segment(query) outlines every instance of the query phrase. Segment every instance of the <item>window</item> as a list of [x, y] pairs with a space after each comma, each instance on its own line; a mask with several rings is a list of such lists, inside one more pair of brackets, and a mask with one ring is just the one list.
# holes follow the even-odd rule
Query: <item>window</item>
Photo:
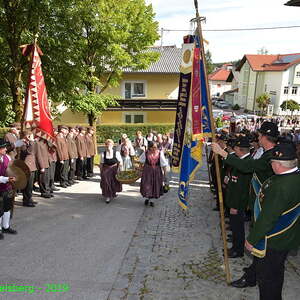
[[289, 90], [288, 86], [285, 86], [284, 89], [284, 94], [288, 94]]
[[140, 97], [145, 97], [146, 95], [146, 86], [145, 82], [125, 82], [124, 87], [124, 93], [125, 99], [128, 99]]
[[300, 78], [300, 72], [296, 72], [296, 78]]
[[125, 114], [125, 123], [144, 123], [144, 115], [142, 114]]
[[297, 95], [297, 89], [299, 88], [295, 87], [292, 87], [292, 95]]

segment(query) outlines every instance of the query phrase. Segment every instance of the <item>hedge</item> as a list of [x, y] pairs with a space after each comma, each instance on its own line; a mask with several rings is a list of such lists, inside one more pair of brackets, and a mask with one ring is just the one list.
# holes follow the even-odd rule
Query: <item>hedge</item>
[[[97, 125], [97, 143], [104, 143], [106, 139], [111, 139], [116, 142], [120, 139], [122, 134], [126, 133], [128, 137], [133, 141], [135, 137], [136, 131], [141, 130], [144, 136], [151, 131], [155, 131], [163, 134], [174, 130], [174, 124], [167, 123], [163, 124], [151, 124], [144, 123], [140, 124], [105, 124]], [[3, 137], [10, 128], [0, 128], [0, 137]]]
[[140, 130], [144, 136], [151, 131], [155, 131], [163, 134], [174, 130], [174, 124], [151, 124], [143, 123], [141, 124], [107, 124], [97, 125], [97, 143], [104, 143], [106, 139], [112, 139], [115, 143], [120, 139], [122, 134], [126, 133], [128, 137], [133, 141], [136, 135], [136, 131]]

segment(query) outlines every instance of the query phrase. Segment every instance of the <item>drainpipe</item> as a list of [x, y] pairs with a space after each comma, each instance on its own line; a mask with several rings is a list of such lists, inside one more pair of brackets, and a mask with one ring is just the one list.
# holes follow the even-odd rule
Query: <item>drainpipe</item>
[[253, 111], [255, 114], [255, 108], [256, 98], [257, 94], [256, 96], [257, 92], [257, 84], [259, 72], [257, 72], [256, 76], [255, 89], [254, 96], [253, 107]]

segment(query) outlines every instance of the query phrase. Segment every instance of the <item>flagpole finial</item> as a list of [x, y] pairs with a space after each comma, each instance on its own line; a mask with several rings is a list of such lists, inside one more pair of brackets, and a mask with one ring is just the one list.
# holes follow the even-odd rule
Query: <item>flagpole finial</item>
[[198, 9], [198, 0], [194, 0], [195, 8]]
[[39, 33], [36, 33], [34, 37], [34, 44], [37, 44], [38, 36], [39, 38]]

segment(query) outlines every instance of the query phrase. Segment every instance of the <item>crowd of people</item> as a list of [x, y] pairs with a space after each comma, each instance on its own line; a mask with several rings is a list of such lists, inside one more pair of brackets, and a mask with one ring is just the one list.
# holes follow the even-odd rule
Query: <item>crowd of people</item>
[[59, 190], [54, 183], [58, 181], [60, 188], [66, 188], [78, 182], [94, 176], [94, 158], [96, 151], [96, 146], [94, 140], [94, 130], [90, 127], [87, 128], [79, 126], [75, 127], [59, 126], [53, 130], [56, 137], [56, 145], [55, 145], [43, 138], [35, 137], [31, 131], [27, 130], [20, 131], [20, 124], [15, 123], [10, 126], [9, 132], [5, 135], [4, 139], [0, 139], [0, 239], [4, 238], [3, 233], [15, 234], [18, 232], [10, 226], [11, 213], [13, 208], [15, 193], [13, 187], [16, 177], [7, 177], [6, 172], [10, 161], [17, 159], [23, 160], [27, 166], [29, 174], [27, 180], [26, 187], [20, 191], [23, 197], [22, 202], [23, 206], [32, 208], [36, 206], [37, 202], [32, 200], [33, 190], [37, 190], [42, 198], [50, 198], [54, 197], [54, 193]]
[[[18, 192], [23, 195], [22, 202], [23, 206], [34, 208], [38, 202], [33, 201], [33, 191], [39, 192], [42, 198], [52, 198], [58, 190], [56, 182], [60, 188], [67, 188], [78, 182], [94, 176], [94, 160], [96, 152], [96, 141], [93, 128], [78, 126], [72, 127], [61, 125], [54, 129], [56, 140], [55, 145], [43, 138], [37, 137], [29, 130], [20, 131], [20, 124], [15, 123], [10, 126], [9, 132], [5, 135], [4, 139], [0, 139], [0, 239], [4, 238], [3, 233], [17, 234], [17, 231], [10, 226], [11, 213], [13, 209], [15, 195], [14, 186], [15, 177], [7, 177], [6, 172], [10, 161], [21, 159], [27, 166], [29, 174], [26, 187]], [[132, 170], [136, 167], [134, 162], [140, 162], [142, 172], [141, 177], [141, 195], [146, 198], [145, 205], [155, 206], [153, 200], [159, 198], [163, 193], [168, 183], [167, 168], [170, 164], [168, 159], [172, 146], [172, 139], [170, 134], [163, 135], [151, 132], [144, 138], [139, 130], [133, 142], [124, 133], [116, 145], [110, 138], [106, 141], [104, 151], [100, 153], [100, 185], [104, 199], [108, 204], [122, 189], [122, 185], [116, 178], [117, 172]]]
[[100, 165], [102, 194], [107, 204], [116, 197], [117, 193], [122, 190], [122, 184], [116, 178], [118, 171], [127, 171], [135, 169], [135, 163], [140, 163], [141, 179], [140, 190], [141, 194], [145, 199], [144, 204], [154, 206], [154, 199], [158, 199], [168, 188], [169, 181], [168, 176], [168, 168], [171, 164], [170, 159], [170, 152], [172, 148], [173, 140], [171, 134], [163, 134], [150, 132], [145, 138], [141, 131], [137, 131], [134, 141], [131, 141], [126, 134], [122, 134], [121, 138], [116, 148], [114, 150], [114, 142], [110, 139], [106, 140], [105, 145], [105, 151], [101, 153]]
[[[261, 300], [282, 300], [282, 288], [284, 280], [284, 264], [289, 252], [298, 248], [300, 244], [300, 200], [298, 195], [300, 191], [299, 152], [300, 141], [291, 137], [291, 132], [280, 135], [277, 122], [264, 121], [259, 128], [250, 128], [231, 127], [235, 133], [223, 129], [217, 136], [217, 142], [211, 144], [211, 151], [208, 161], [210, 169], [212, 188], [218, 204], [214, 210], [219, 210], [219, 192], [216, 175], [214, 155], [218, 153], [222, 193], [224, 197], [226, 215], [229, 219], [228, 228], [233, 233], [228, 236], [228, 242], [232, 242], [232, 247], [228, 251], [228, 256], [233, 259], [243, 257], [245, 248], [253, 254], [253, 260], [251, 265], [243, 269], [245, 273], [241, 278], [232, 282], [232, 286], [238, 288], [252, 287], [258, 284]], [[245, 238], [245, 221], [251, 221], [249, 236]]]
[[[253, 263], [244, 269], [245, 274], [239, 279], [232, 282], [232, 286], [238, 288], [252, 287], [258, 283], [261, 300], [280, 300], [284, 278], [284, 263], [289, 252], [300, 246], [300, 204], [299, 197], [300, 191], [299, 178], [300, 138], [298, 129], [291, 129], [280, 134], [277, 120], [267, 121], [262, 119], [256, 122], [230, 124], [229, 130], [225, 128], [217, 135], [217, 142], [211, 143], [211, 150], [208, 160], [212, 189], [215, 194], [217, 204], [215, 210], [219, 210], [219, 195], [214, 155], [218, 154], [222, 192], [224, 196], [226, 213], [229, 219], [228, 229], [233, 233], [227, 239], [233, 245], [228, 251], [228, 257], [234, 259], [244, 256], [245, 248], [253, 254]], [[21, 192], [23, 196], [23, 205], [27, 207], [36, 207], [31, 194], [34, 188], [38, 188], [42, 198], [52, 198], [57, 188], [53, 183], [58, 182], [61, 188], [66, 188], [78, 182], [94, 176], [95, 141], [93, 128], [59, 126], [55, 131], [56, 146], [42, 138], [37, 138], [29, 131], [25, 130], [20, 133], [17, 125], [13, 124], [4, 139], [0, 139], [0, 240], [4, 237], [3, 233], [16, 234], [16, 230], [10, 226], [11, 213], [13, 206], [13, 184], [16, 178], [5, 176], [9, 162], [17, 158], [25, 162], [31, 173], [26, 186]], [[164, 134], [151, 132], [145, 136], [138, 130], [134, 139], [130, 140], [125, 132], [117, 143], [110, 139], [105, 140], [105, 148], [100, 154], [100, 185], [105, 202], [110, 203], [122, 189], [122, 182], [118, 181], [117, 173], [138, 169], [141, 173], [140, 191], [146, 206], [155, 206], [155, 199], [160, 198], [167, 189], [169, 183], [168, 170], [171, 165], [171, 153], [173, 141], [172, 133]], [[246, 239], [245, 232], [245, 221], [251, 221], [250, 232]]]

